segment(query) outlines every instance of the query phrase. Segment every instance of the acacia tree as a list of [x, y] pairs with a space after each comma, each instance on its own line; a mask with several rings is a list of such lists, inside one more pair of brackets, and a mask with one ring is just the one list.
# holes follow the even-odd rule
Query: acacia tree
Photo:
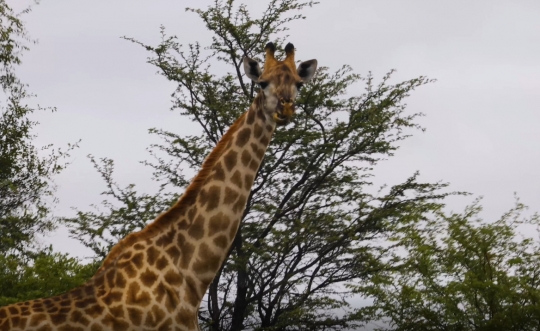
[[386, 325], [378, 330], [472, 330], [538, 330], [540, 322], [540, 243], [537, 239], [520, 237], [517, 230], [519, 226], [538, 227], [540, 219], [538, 214], [528, 218], [522, 215], [525, 206], [518, 201], [515, 207], [494, 222], [486, 222], [480, 218], [481, 207], [478, 201], [466, 208], [464, 213], [448, 215], [439, 212], [429, 219], [421, 222], [403, 223], [397, 227], [393, 237], [394, 243], [403, 249], [394, 257], [395, 269], [374, 274], [366, 284], [356, 286], [356, 291], [374, 298], [374, 304], [358, 310], [357, 316], [367, 321], [384, 321]]
[[[0, 83], [3, 93], [0, 99], [0, 306], [19, 301], [61, 293], [70, 287], [80, 285], [97, 267], [93, 265], [80, 266], [79, 261], [62, 254], [55, 253], [50, 249], [43, 249], [36, 241], [36, 234], [43, 234], [53, 229], [56, 223], [51, 214], [51, 205], [54, 201], [54, 187], [53, 177], [61, 171], [66, 164], [64, 159], [68, 154], [59, 150], [52, 150], [52, 146], [47, 146], [40, 150], [34, 145], [35, 134], [32, 133], [37, 123], [30, 118], [35, 109], [27, 104], [32, 96], [27, 90], [27, 86], [17, 78], [16, 69], [21, 63], [22, 56], [31, 42], [20, 16], [29, 12], [29, 8], [19, 14], [15, 13], [5, 0], [0, 0]], [[70, 144], [68, 151], [76, 146]], [[54, 281], [50, 276], [55, 274]]]
[[[348, 302], [351, 292], [342, 285], [367, 280], [371, 274], [385, 267], [386, 248], [376, 242], [386, 237], [393, 224], [404, 219], [420, 219], [441, 204], [445, 183], [419, 183], [417, 174], [376, 194], [369, 193], [371, 170], [380, 160], [391, 155], [412, 130], [423, 129], [415, 122], [420, 113], [406, 113], [403, 101], [414, 89], [430, 82], [426, 77], [391, 84], [391, 71], [378, 82], [370, 75], [362, 76], [354, 73], [348, 65], [332, 72], [326, 67], [320, 68], [313, 80], [302, 89], [296, 104], [299, 111], [292, 125], [277, 130], [258, 173], [237, 235], [227, 261], [212, 283], [200, 313], [200, 319], [207, 330], [331, 330], [345, 329], [361, 325], [361, 320], [354, 315]], [[136, 193], [134, 186], [120, 187], [113, 181], [113, 163], [112, 159], [92, 160], [105, 180], [110, 198], [101, 210], [78, 213], [78, 217], [67, 220], [73, 236], [94, 250], [98, 257], [105, 257], [112, 245], [131, 231], [141, 228], [178, 197], [173, 191], [180, 192], [189, 182], [181, 169], [198, 170], [203, 160], [234, 120], [247, 109], [258, 88], [241, 74], [242, 56], [258, 58], [268, 40], [282, 46], [289, 22], [305, 18], [300, 12], [317, 3], [294, 0], [272, 0], [259, 18], [252, 18], [246, 6], [218, 0], [207, 9], [187, 9], [199, 16], [214, 36], [210, 45], [204, 48], [197, 43], [183, 47], [162, 28], [162, 41], [154, 47], [130, 38], [126, 38], [150, 51], [149, 62], [167, 79], [178, 84], [173, 96], [173, 109], [200, 127], [200, 135], [190, 135], [151, 128], [150, 133], [159, 136], [164, 141], [149, 148], [154, 161], [143, 162], [154, 169], [154, 178], [163, 185], [156, 195]], [[222, 76], [211, 74], [209, 67], [215, 60], [229, 65], [230, 72]], [[363, 82], [364, 91], [356, 92], [351, 89]]]
[[30, 131], [36, 123], [32, 121], [28, 117], [34, 110], [25, 104], [29, 96], [24, 86], [15, 75], [15, 67], [21, 63], [21, 53], [29, 48], [25, 45], [28, 40], [26, 31], [20, 19], [4, 1], [0, 1], [0, 13], [1, 17], [0, 30], [0, 84], [4, 93], [1, 106], [0, 125], [0, 227], [2, 234], [0, 242], [0, 254], [5, 255], [14, 250], [21, 252], [25, 250], [24, 246], [31, 243], [35, 233], [45, 231], [52, 227], [51, 220], [47, 218], [48, 209], [44, 201], [46, 196], [51, 196], [52, 191], [50, 177], [59, 171], [57, 160], [59, 156], [54, 154], [47, 158], [39, 157], [36, 149], [32, 143], [33, 136]]

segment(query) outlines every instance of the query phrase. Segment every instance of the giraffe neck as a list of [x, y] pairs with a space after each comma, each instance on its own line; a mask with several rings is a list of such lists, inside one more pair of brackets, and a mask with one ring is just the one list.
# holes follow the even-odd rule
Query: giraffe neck
[[238, 229], [253, 182], [275, 127], [275, 122], [266, 116], [261, 106], [263, 96], [259, 95], [249, 110], [235, 122], [206, 159], [201, 170], [176, 204], [141, 231], [129, 235], [113, 248], [94, 277], [84, 285], [60, 296], [24, 302], [0, 308], [0, 330], [32, 330], [37, 329], [52, 330], [126, 330], [135, 328], [166, 329], [175, 324], [186, 330], [198, 330], [197, 312], [203, 296], [227, 255]]
[[188, 282], [190, 276], [199, 283], [197, 296], [200, 301], [224, 261], [235, 237], [255, 178], [275, 128], [275, 122], [264, 114], [263, 109], [257, 107], [257, 99], [250, 109], [239, 118], [222, 138], [215, 149], [208, 157], [200, 173], [193, 182], [193, 196], [189, 197], [189, 204], [184, 207], [181, 200], [169, 211], [176, 216], [175, 208], [183, 209], [179, 214], [170, 234], [162, 237], [179, 250], [177, 266], [184, 272]]
[[140, 259], [146, 262], [152, 260], [159, 262], [159, 258], [155, 259], [151, 256], [167, 256], [167, 262], [162, 260], [162, 267], [173, 265], [182, 275], [182, 281], [192, 292], [186, 295], [187, 301], [199, 304], [206, 290], [221, 266], [231, 246], [239, 226], [252, 185], [276, 125], [274, 120], [266, 115], [262, 107], [264, 95], [259, 93], [249, 110], [234, 123], [205, 160], [201, 170], [188, 187], [178, 202], [140, 232], [129, 235], [113, 248], [96, 275], [103, 272], [113, 264], [120, 268], [132, 266], [117, 261], [127, 259], [131, 260], [142, 253]]
[[[160, 234], [167, 230], [171, 224], [176, 223], [178, 229], [184, 229], [192, 224], [194, 220], [192, 214], [185, 215], [187, 210], [193, 213], [200, 209], [196, 199], [205, 199], [201, 197], [208, 193], [204, 188], [208, 189], [208, 182], [219, 183], [221, 187], [228, 186], [228, 191], [234, 189], [245, 195], [250, 192], [253, 179], [248, 178], [250, 174], [254, 176], [260, 165], [276, 125], [274, 121], [267, 117], [262, 108], [264, 95], [259, 93], [248, 111], [243, 114], [229, 129], [223, 136], [211, 153], [206, 158], [199, 172], [176, 204], [141, 231], [129, 235], [112, 248], [99, 269], [97, 275], [102, 272], [117, 260], [118, 256], [137, 243]], [[219, 208], [232, 209], [222, 198]], [[236, 172], [245, 177], [239, 179], [238, 174], [232, 178], [220, 179], [222, 175], [233, 176]], [[249, 180], [241, 188], [237, 184], [245, 179]]]

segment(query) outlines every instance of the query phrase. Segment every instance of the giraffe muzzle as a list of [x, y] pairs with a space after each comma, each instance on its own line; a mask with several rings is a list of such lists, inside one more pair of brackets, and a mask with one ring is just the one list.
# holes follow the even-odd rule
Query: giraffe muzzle
[[294, 103], [290, 101], [286, 101], [282, 98], [279, 103], [276, 111], [274, 114], [274, 118], [277, 124], [281, 125], [285, 125], [289, 123], [291, 119], [294, 114]]

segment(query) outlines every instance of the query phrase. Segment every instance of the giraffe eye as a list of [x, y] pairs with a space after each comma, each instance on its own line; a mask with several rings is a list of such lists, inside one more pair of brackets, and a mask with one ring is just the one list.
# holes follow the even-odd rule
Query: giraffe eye
[[296, 86], [299, 91], [303, 86], [303, 82], [299, 82], [295, 84], [297, 85]]
[[260, 81], [259, 83], [258, 81], [259, 86], [263, 89], [265, 89], [268, 85], [269, 83], [264, 81]]

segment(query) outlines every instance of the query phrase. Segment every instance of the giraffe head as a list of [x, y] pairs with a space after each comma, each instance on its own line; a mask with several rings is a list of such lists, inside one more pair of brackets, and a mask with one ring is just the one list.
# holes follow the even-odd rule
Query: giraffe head
[[298, 92], [302, 85], [310, 80], [313, 76], [317, 67], [317, 60], [314, 59], [300, 63], [297, 69], [295, 66], [294, 53], [294, 48], [293, 44], [289, 43], [285, 46], [286, 57], [282, 62], [275, 59], [274, 54], [276, 49], [274, 43], [268, 43], [265, 48], [266, 56], [263, 72], [260, 67], [258, 62], [246, 56], [243, 60], [245, 73], [251, 80], [260, 85], [261, 90], [262, 106], [265, 112], [273, 118], [278, 125], [284, 125], [289, 122], [294, 113], [294, 101]]

